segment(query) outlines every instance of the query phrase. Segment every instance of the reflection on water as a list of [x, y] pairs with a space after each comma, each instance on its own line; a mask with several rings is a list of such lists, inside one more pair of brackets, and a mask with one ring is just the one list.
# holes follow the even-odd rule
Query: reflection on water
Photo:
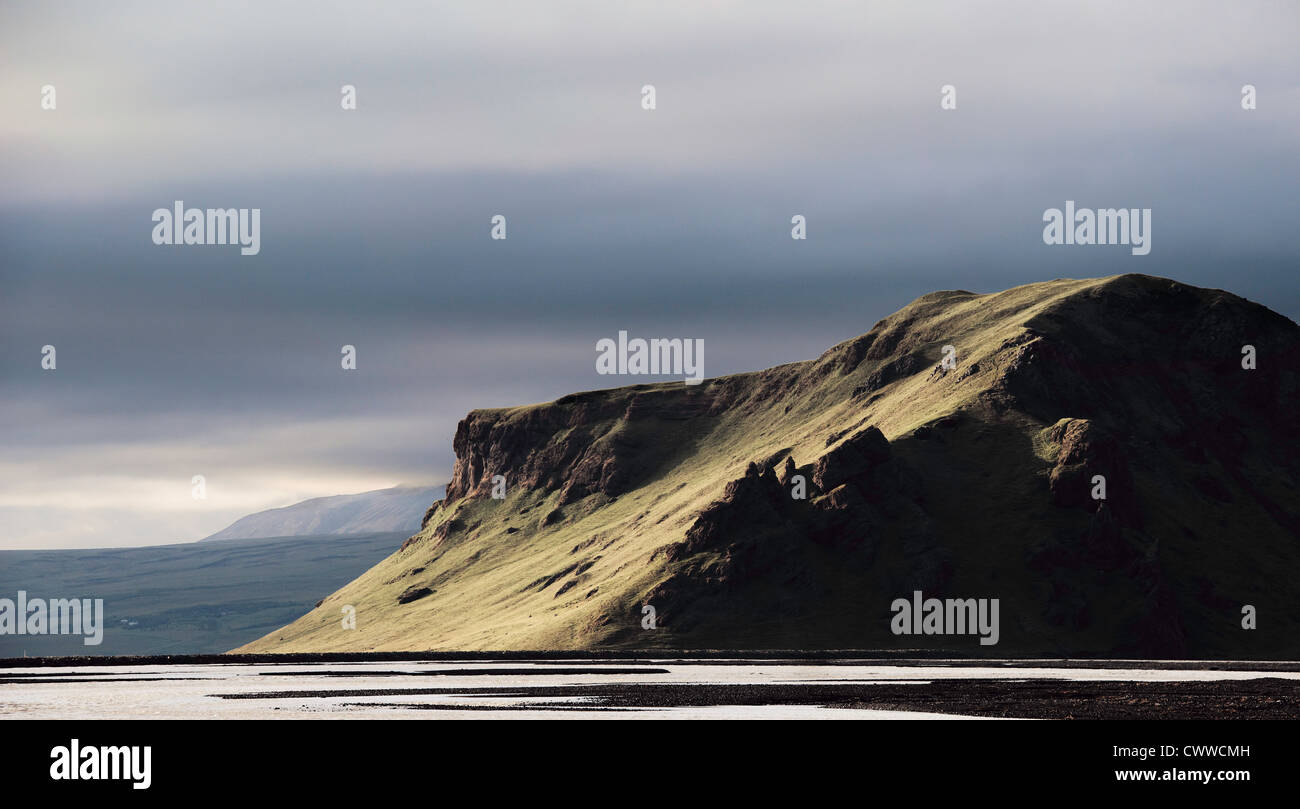
[[[940, 713], [894, 708], [919, 689], [957, 688], [972, 681], [994, 681], [1011, 689], [1017, 683], [1052, 681], [1075, 683], [1171, 683], [1256, 680], [1267, 676], [1288, 687], [1300, 678], [1298, 671], [1225, 671], [1011, 665], [782, 664], [773, 662], [645, 661], [584, 664], [458, 661], [400, 663], [240, 664], [0, 668], [0, 717], [57, 718], [508, 718], [934, 718]], [[878, 701], [883, 692], [890, 708], [835, 707]]]

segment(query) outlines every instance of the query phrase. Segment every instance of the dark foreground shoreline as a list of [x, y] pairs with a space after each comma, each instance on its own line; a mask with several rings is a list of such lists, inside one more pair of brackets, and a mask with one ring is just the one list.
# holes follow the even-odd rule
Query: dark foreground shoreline
[[[451, 710], [510, 711], [526, 710], [565, 711], [629, 711], [683, 707], [728, 706], [805, 705], [832, 708], [917, 712], [981, 718], [1110, 720], [1115, 719], [1238, 719], [1300, 719], [1300, 681], [1275, 677], [1248, 680], [1163, 682], [1113, 681], [1084, 682], [1043, 679], [1013, 681], [980, 679], [890, 684], [615, 684], [588, 686], [529, 687], [511, 689], [511, 696], [528, 696], [538, 700], [511, 706], [451, 705], [423, 702], [344, 703], [355, 707], [439, 711]], [[221, 695], [223, 699], [244, 700], [359, 696], [357, 691], [329, 690], [325, 691], [287, 691]], [[493, 697], [492, 689], [367, 689], [366, 696], [409, 696], [435, 694]], [[556, 698], [584, 699], [582, 706], [556, 704]]]

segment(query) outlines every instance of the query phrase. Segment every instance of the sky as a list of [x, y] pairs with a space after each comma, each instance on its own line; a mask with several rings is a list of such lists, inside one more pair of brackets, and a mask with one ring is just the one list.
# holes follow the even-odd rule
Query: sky
[[[1140, 272], [1233, 291], [1295, 319], [1300, 315], [1300, 253], [1295, 236], [1300, 147], [1300, 5], [1280, 2], [1146, 4], [900, 3], [93, 3], [30, 2], [0, 6], [0, 535], [0, 549], [128, 546], [196, 541], [248, 513], [313, 497], [449, 479], [455, 424], [471, 409], [548, 401], [567, 393], [649, 380], [596, 374], [596, 341], [618, 335], [703, 339], [708, 378], [814, 357], [925, 293], [946, 288], [991, 292], [1034, 281]], [[1072, 200], [1087, 208], [1152, 208], [1152, 252], [1138, 257], [1122, 246], [1046, 246], [1042, 237], [1044, 211]], [[180, 200], [189, 208], [260, 208], [261, 252], [245, 257], [235, 245], [154, 245], [152, 212]], [[356, 346], [357, 370], [341, 369], [341, 346]], [[492, 216], [506, 216], [507, 239], [490, 239]], [[341, 109], [341, 86], [356, 87], [356, 110]], [[806, 217], [807, 239], [790, 238], [794, 214]], [[1242, 85], [1256, 87], [1256, 109], [1242, 109]], [[956, 109], [941, 109], [942, 86], [955, 87]], [[56, 346], [56, 369], [42, 369], [43, 346]], [[642, 108], [644, 85], [655, 86], [655, 109]], [[45, 85], [55, 87], [55, 109], [41, 108]], [[206, 498], [193, 497], [193, 476], [204, 476]]]

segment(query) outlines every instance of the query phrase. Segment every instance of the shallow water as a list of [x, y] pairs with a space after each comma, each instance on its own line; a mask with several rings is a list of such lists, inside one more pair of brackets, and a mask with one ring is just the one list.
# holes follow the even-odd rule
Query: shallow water
[[[862, 710], [780, 702], [781, 695], [835, 685], [881, 683], [900, 684], [973, 679], [1167, 682], [1197, 680], [1239, 680], [1266, 677], [1300, 679], [1300, 672], [1188, 670], [987, 665], [783, 664], [767, 661], [722, 663], [718, 661], [642, 660], [601, 663], [486, 661], [165, 665], [0, 668], [0, 718], [72, 719], [179, 718], [532, 718], [771, 718], [892, 719], [953, 718], [951, 714], [890, 710]], [[700, 684], [770, 688], [777, 700], [771, 704], [673, 705], [674, 694]], [[546, 692], [550, 689], [612, 685], [666, 695], [659, 705], [609, 708], [596, 697]], [[408, 693], [412, 690], [445, 690], [449, 693]], [[676, 684], [685, 688], [657, 688], [656, 684]], [[521, 694], [521, 688], [545, 689]]]

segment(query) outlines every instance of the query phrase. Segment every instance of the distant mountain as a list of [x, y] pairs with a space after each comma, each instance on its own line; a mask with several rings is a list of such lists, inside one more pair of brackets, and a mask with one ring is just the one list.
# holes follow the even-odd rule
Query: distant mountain
[[441, 499], [445, 487], [395, 487], [356, 494], [331, 496], [310, 499], [290, 506], [260, 512], [243, 517], [224, 529], [199, 541], [318, 535], [336, 535], [393, 532], [415, 532], [419, 530], [425, 513], [435, 501]]
[[[686, 385], [679, 381], [568, 395], [548, 404], [474, 411], [460, 422], [453, 444], [457, 458], [445, 498], [406, 544], [294, 623], [244, 647], [243, 651], [594, 649], [874, 649], [968, 655], [1256, 658], [1300, 655], [1300, 407], [1300, 325], [1235, 295], [1142, 275], [1036, 283], [992, 295], [950, 290], [927, 295], [817, 359]], [[920, 593], [960, 607], [963, 599], [1000, 599], [1000, 640], [985, 647], [959, 622], [899, 626], [892, 613]], [[342, 604], [368, 617], [353, 630], [340, 625]], [[505, 499], [490, 496], [496, 473], [511, 480]]]

